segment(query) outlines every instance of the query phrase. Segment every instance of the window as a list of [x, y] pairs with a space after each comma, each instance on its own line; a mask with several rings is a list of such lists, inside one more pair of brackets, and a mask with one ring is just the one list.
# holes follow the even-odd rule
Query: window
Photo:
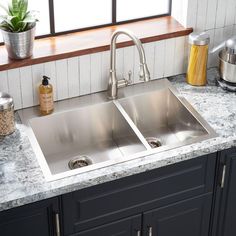
[[37, 22], [36, 32], [36, 36], [45, 35], [50, 34], [50, 28], [49, 11], [49, 7], [48, 0], [28, 0], [29, 6], [29, 10], [35, 10], [39, 11], [39, 22]]
[[[36, 36], [46, 36], [59, 34], [104, 26], [113, 25], [136, 20], [166, 15], [170, 15], [171, 7], [171, 0], [39, 0], [29, 0], [29, 9], [39, 11], [39, 16], [40, 20], [37, 24], [36, 32]], [[0, 0], [3, 4], [12, 0]], [[1, 34], [0, 36], [0, 42], [2, 42]]]
[[[48, 0], [28, 0], [29, 7], [28, 5], [29, 10], [35, 10], [39, 11], [39, 16], [40, 20], [41, 21], [37, 22], [36, 32], [36, 36], [49, 35], [51, 31], [50, 30], [49, 10], [49, 4]], [[9, 1], [12, 1], [10, 0], [1, 0], [1, 4], [5, 6], [7, 6]], [[0, 15], [5, 14], [6, 14], [0, 7]], [[0, 33], [0, 43], [3, 42], [2, 36]]]
[[66, 0], [67, 4], [65, 6], [65, 1], [59, 0], [54, 0], [54, 5], [55, 27], [55, 32], [59, 32], [77, 29], [85, 28], [99, 25], [103, 25], [111, 23], [112, 19], [111, 8], [112, 10], [112, 5], [111, 0]]
[[170, 9], [170, 2], [166, 0], [117, 0], [117, 21], [119, 22], [141, 18], [166, 14], [168, 14]]

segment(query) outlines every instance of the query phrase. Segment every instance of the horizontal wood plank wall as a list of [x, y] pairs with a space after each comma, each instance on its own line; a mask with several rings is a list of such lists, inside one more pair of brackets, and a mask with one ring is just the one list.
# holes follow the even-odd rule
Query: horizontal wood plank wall
[[[152, 42], [175, 37], [184, 36], [192, 32], [191, 28], [186, 29], [172, 17], [164, 17], [156, 19], [146, 20], [138, 22], [115, 26], [75, 33], [66, 35], [35, 40], [33, 57], [23, 60], [17, 60], [13, 61], [8, 58], [4, 45], [0, 47], [0, 71], [30, 65], [42, 63], [54, 60], [58, 60], [78, 56], [105, 51], [109, 49], [111, 35], [115, 30], [125, 28], [133, 32], [144, 43]], [[118, 37], [117, 47], [125, 47], [133, 45], [129, 38], [125, 36]]]

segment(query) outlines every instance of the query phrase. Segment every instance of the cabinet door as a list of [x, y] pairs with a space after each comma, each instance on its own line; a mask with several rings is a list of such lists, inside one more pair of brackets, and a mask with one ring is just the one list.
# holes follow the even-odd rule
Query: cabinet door
[[206, 195], [195, 198], [190, 199], [173, 204], [150, 211], [146, 212], [144, 215], [143, 232], [142, 236], [204, 236], [208, 236], [209, 227], [210, 221], [210, 215], [212, 198], [212, 194], [206, 194]]
[[214, 225], [212, 235], [215, 236], [236, 236], [236, 225], [235, 221], [236, 217], [236, 149], [231, 149], [221, 152], [220, 155], [219, 180], [217, 185], [215, 205], [214, 220]]
[[34, 203], [20, 207], [1, 212], [0, 213], [0, 236], [15, 236], [17, 235], [22, 236], [52, 236], [56, 235], [54, 224], [56, 219], [54, 218], [55, 214], [58, 210], [58, 203], [57, 199], [50, 199], [45, 201]]
[[81, 232], [76, 234], [76, 236], [141, 236], [141, 215], [137, 215], [135, 216], [134, 216], [117, 221], [110, 223], [97, 227], [84, 231]]

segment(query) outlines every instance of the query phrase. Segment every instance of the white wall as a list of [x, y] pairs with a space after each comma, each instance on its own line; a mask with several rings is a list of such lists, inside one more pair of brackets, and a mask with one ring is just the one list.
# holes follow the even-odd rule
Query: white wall
[[[0, 72], [0, 91], [4, 91], [10, 93], [14, 99], [16, 109], [28, 107], [38, 104], [38, 86], [44, 74], [51, 77], [51, 82], [54, 87], [54, 99], [55, 101], [106, 90], [108, 81], [109, 61], [109, 51], [77, 57], [29, 66]], [[235, 33], [236, 36], [236, 0], [173, 0], [173, 10], [172, 15], [186, 27], [192, 27], [197, 31], [201, 31], [206, 30], [211, 36], [211, 48]], [[187, 37], [181, 37], [144, 44], [148, 63], [152, 79], [156, 79], [179, 74], [186, 72], [187, 64], [188, 48]], [[133, 45], [132, 47], [118, 49], [117, 58], [117, 73], [120, 77], [127, 76], [130, 69], [133, 75], [132, 79], [134, 83], [138, 83], [138, 55]], [[209, 58], [209, 67], [217, 65], [217, 55], [211, 55]]]
[[[236, 0], [172, 0], [173, 5], [173, 9], [172, 14], [178, 21], [186, 27], [193, 27], [196, 32], [206, 31], [210, 35], [211, 39], [210, 48], [211, 49], [227, 39], [231, 36], [236, 34]], [[218, 65], [218, 52], [213, 55], [209, 55], [209, 61], [208, 66], [213, 67]]]

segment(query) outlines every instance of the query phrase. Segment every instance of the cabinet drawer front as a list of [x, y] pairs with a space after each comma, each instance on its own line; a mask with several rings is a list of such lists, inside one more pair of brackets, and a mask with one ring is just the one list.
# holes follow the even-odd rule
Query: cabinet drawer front
[[80, 232], [76, 234], [72, 236], [137, 236], [139, 231], [141, 235], [141, 228], [142, 222], [141, 224], [142, 215], [140, 214], [135, 216], [134, 216], [123, 219], [113, 222], [100, 226], [90, 229]]
[[62, 201], [64, 216], [64, 229], [66, 235], [81, 231], [94, 226], [103, 224], [107, 222], [131, 215], [139, 213], [152, 208], [161, 206], [184, 199], [212, 191], [213, 186], [215, 163], [215, 155], [210, 155], [179, 163], [121, 179], [71, 193], [67, 194], [62, 197]]

